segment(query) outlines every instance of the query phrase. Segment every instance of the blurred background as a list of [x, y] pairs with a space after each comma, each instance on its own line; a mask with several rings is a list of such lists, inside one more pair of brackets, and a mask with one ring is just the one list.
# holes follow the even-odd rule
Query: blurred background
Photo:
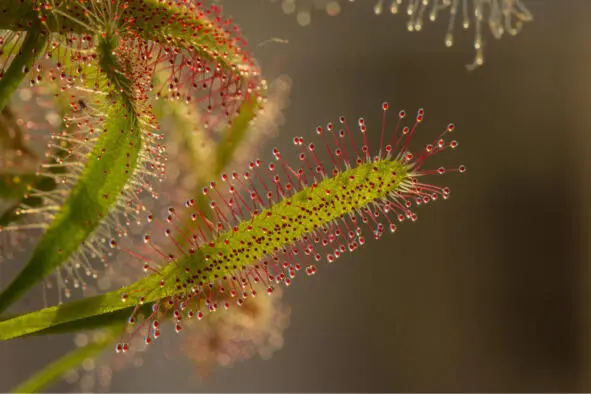
[[[462, 163], [469, 169], [464, 175], [444, 177], [453, 192], [449, 200], [418, 208], [419, 221], [401, 225], [397, 234], [340, 258], [337, 264], [320, 267], [318, 275], [300, 280], [284, 292], [283, 299], [291, 308], [290, 324], [283, 333], [283, 345], [268, 361], [256, 357], [236, 364], [231, 368], [215, 368], [206, 379], [199, 380], [193, 363], [179, 351], [180, 339], [167, 332], [162, 341], [148, 351], [140, 368], [128, 368], [112, 376], [111, 392], [247, 392], [522, 391], [591, 391], [591, 280], [589, 258], [591, 180], [589, 158], [591, 138], [591, 2], [587, 0], [522, 0], [534, 16], [518, 36], [495, 40], [486, 32], [485, 65], [471, 73], [463, 66], [473, 60], [472, 32], [458, 32], [453, 48], [443, 46], [447, 17], [425, 25], [421, 33], [406, 32], [406, 15], [373, 14], [374, 0], [343, 1], [339, 16], [313, 10], [310, 25], [301, 27], [295, 14], [285, 15], [279, 2], [263, 0], [224, 0], [224, 12], [240, 25], [268, 80], [285, 73], [291, 78], [291, 94], [278, 137], [268, 137], [260, 156], [270, 160], [270, 149], [277, 145], [287, 157], [293, 136], [311, 137], [316, 126], [335, 120], [341, 114], [366, 117], [373, 133], [378, 133], [382, 101], [387, 100], [395, 110], [425, 108], [426, 119], [420, 130], [430, 139], [450, 121], [455, 122], [460, 148], [435, 159], [446, 165]], [[0, 390], [5, 391], [74, 346], [71, 335], [1, 342]], [[78, 386], [64, 381], [51, 387], [55, 392], [79, 391]], [[33, 297], [23, 301], [23, 311], [39, 303]]]

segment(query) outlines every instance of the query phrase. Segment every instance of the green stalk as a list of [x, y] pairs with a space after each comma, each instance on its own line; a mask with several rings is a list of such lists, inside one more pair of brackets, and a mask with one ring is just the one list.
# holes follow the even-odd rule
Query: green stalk
[[60, 378], [68, 371], [76, 367], [87, 359], [91, 359], [96, 357], [111, 343], [115, 340], [120, 333], [123, 326], [122, 324], [117, 324], [110, 327], [102, 336], [86, 346], [76, 349], [51, 363], [36, 373], [24, 382], [11, 391], [15, 393], [35, 393], [42, 390], [54, 381]]

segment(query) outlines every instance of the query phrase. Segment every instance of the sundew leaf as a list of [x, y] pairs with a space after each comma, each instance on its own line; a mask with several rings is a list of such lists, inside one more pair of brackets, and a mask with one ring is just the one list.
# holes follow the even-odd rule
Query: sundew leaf
[[120, 71], [120, 66], [113, 52], [115, 42], [113, 38], [107, 36], [100, 47], [101, 67], [105, 70], [109, 81], [117, 88], [107, 100], [108, 106], [106, 111], [103, 129], [93, 149], [87, 157], [87, 162], [76, 184], [70, 194], [39, 242], [26, 266], [0, 295], [0, 312], [4, 311], [21, 295], [55, 269], [67, 261], [70, 256], [80, 247], [115, 205], [138, 164], [138, 158], [143, 143], [138, 115], [132, 103], [133, 99], [129, 90], [129, 83]]
[[[87, 164], [72, 192], [38, 244], [26, 266], [0, 296], [0, 311], [4, 311], [9, 305], [28, 289], [66, 261], [81, 245], [97, 226], [116, 202], [132, 173], [128, 168], [135, 168], [139, 151], [143, 145], [135, 114], [128, 112], [121, 98], [114, 101], [107, 114], [105, 125], [106, 132], [101, 136], [89, 157]], [[96, 158], [102, 155], [101, 160]]]
[[35, 393], [41, 391], [50, 384], [61, 377], [70, 370], [75, 368], [87, 359], [92, 359], [99, 355], [106, 347], [116, 339], [123, 327], [123, 324], [114, 324], [104, 330], [100, 333], [94, 336], [93, 340], [88, 344], [84, 346], [73, 350], [48, 365], [11, 391], [15, 393]]
[[[395, 183], [403, 182], [407, 170], [405, 166], [395, 161], [384, 161], [380, 163], [369, 163], [343, 172], [332, 178], [326, 179], [313, 188], [309, 187], [278, 203], [249, 220], [241, 223], [236, 231], [230, 229], [230, 234], [223, 234], [218, 237], [218, 242], [196, 250], [194, 254], [180, 258], [173, 264], [166, 265], [158, 274], [152, 274], [125, 288], [105, 294], [19, 316], [0, 322], [0, 341], [32, 333], [58, 325], [117, 311], [128, 308], [129, 304], [140, 305], [140, 297], [133, 294], [141, 294], [142, 303], [152, 303], [164, 298], [184, 293], [186, 289], [177, 287], [176, 279], [185, 276], [185, 269], [192, 271], [197, 267], [205, 270], [204, 281], [214, 281], [217, 276], [225, 274], [224, 270], [207, 273], [207, 255], [231, 248], [223, 242], [230, 237], [236, 244], [264, 234], [267, 228], [274, 228], [277, 223], [283, 223], [283, 217], [297, 217], [305, 206], [313, 208], [326, 190], [338, 190], [341, 184], [345, 184], [353, 190], [359, 185], [359, 181], [349, 180], [351, 176], [358, 178], [372, 177], [373, 169], [377, 164], [382, 167], [380, 173], [396, 173]], [[269, 253], [283, 243], [282, 239], [267, 248], [252, 248], [249, 258], [238, 258], [232, 263], [239, 268], [245, 267]], [[365, 200], [349, 201], [327, 212], [322, 220], [328, 223], [342, 215], [366, 204]], [[308, 223], [298, 227], [293, 235], [296, 239], [323, 224], [310, 217], [304, 220]], [[376, 196], [367, 196], [368, 201]]]
[[[438, 176], [450, 172], [464, 172], [466, 167], [427, 169], [422, 168], [426, 159], [440, 151], [457, 147], [457, 141], [446, 142], [444, 136], [455, 130], [452, 123], [430, 144], [416, 154], [409, 152], [410, 141], [419, 123], [423, 121], [424, 111], [419, 109], [413, 128], [405, 127], [399, 132], [398, 123], [406, 114], [402, 110], [390, 144], [384, 146], [385, 114], [388, 107], [385, 103], [379, 151], [374, 154], [369, 152], [364, 119], [358, 121], [365, 142], [360, 150], [352, 139], [350, 148], [345, 148], [344, 141], [349, 130], [342, 116], [340, 121], [345, 127], [337, 133], [341, 138], [333, 155], [322, 128], [317, 128], [331, 156], [331, 164], [325, 166], [319, 160], [313, 143], [304, 150], [303, 138], [296, 137], [293, 142], [303, 150], [298, 158], [309, 168], [292, 169], [287, 166], [277, 148], [272, 151], [278, 163], [269, 165], [266, 182], [256, 168], [258, 161], [249, 165], [252, 173], [244, 173], [244, 181], [253, 186], [246, 187], [239, 175], [222, 176], [232, 194], [235, 186], [243, 185], [246, 199], [252, 198], [252, 204], [248, 204], [237, 194], [231, 205], [228, 199], [225, 213], [211, 201], [210, 207], [215, 213], [216, 221], [205, 219], [202, 213], [194, 210], [192, 201], [187, 201], [185, 208], [194, 213], [193, 239], [186, 248], [178, 243], [178, 234], [172, 232], [176, 220], [185, 216], [170, 208], [165, 231], [174, 244], [173, 255], [153, 244], [148, 233], [143, 240], [158, 253], [153, 259], [129, 250], [112, 240], [109, 244], [143, 261], [147, 276], [131, 285], [106, 294], [10, 318], [0, 322], [0, 341], [21, 336], [80, 326], [85, 322], [95, 324], [101, 314], [110, 319], [120, 311], [131, 311], [130, 319], [151, 306], [153, 311], [146, 320], [158, 327], [156, 320], [163, 315], [176, 317], [176, 330], [181, 331], [180, 319], [203, 316], [201, 308], [214, 312], [219, 306], [230, 307], [221, 297], [234, 297], [239, 307], [247, 297], [256, 295], [250, 282], [263, 283], [271, 295], [275, 285], [284, 284], [288, 287], [307, 255], [317, 263], [322, 259], [321, 253], [326, 247], [326, 258], [330, 264], [346, 251], [352, 252], [366, 243], [361, 226], [369, 226], [375, 239], [380, 239], [385, 230], [396, 231], [394, 221], [417, 220], [417, 215], [410, 209], [414, 205], [423, 205], [440, 198], [448, 199], [449, 188], [424, 183], [422, 176]], [[317, 271], [314, 263], [301, 270], [310, 276]], [[200, 234], [205, 225], [212, 231], [210, 237]], [[159, 269], [150, 267], [159, 257], [163, 264]], [[249, 215], [237, 215], [237, 210], [249, 210]], [[326, 127], [332, 135], [334, 125], [330, 124]], [[260, 180], [258, 187], [252, 183], [257, 176]], [[282, 168], [285, 174], [283, 178], [278, 175]], [[217, 191], [212, 183], [209, 190]], [[315, 166], [308, 165], [313, 159]]]

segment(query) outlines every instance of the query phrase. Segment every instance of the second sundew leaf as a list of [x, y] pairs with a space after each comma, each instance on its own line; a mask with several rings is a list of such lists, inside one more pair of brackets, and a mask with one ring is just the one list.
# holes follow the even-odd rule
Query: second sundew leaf
[[121, 97], [112, 101], [106, 116], [103, 134], [88, 157], [88, 161], [75, 187], [38, 244], [26, 266], [0, 296], [0, 311], [4, 311], [11, 303], [32, 286], [66, 261], [83, 243], [113, 207], [135, 168], [142, 143], [140, 132], [135, 114], [131, 113]]
[[7, 308], [21, 295], [51, 272], [66, 262], [85, 242], [115, 207], [136, 169], [143, 144], [140, 121], [133, 102], [131, 83], [127, 78], [116, 54], [117, 39], [107, 34], [101, 41], [99, 47], [99, 62], [107, 77], [107, 81], [115, 87], [104, 101], [106, 111], [100, 133], [92, 150], [86, 157], [86, 162], [74, 187], [40, 240], [26, 266], [0, 295], [0, 314]]
[[[417, 216], [411, 209], [413, 205], [423, 205], [449, 196], [449, 188], [422, 182], [422, 177], [464, 171], [466, 167], [423, 169], [424, 163], [432, 154], [458, 146], [456, 141], [447, 142], [445, 136], [455, 129], [451, 124], [432, 142], [414, 154], [410, 152], [410, 142], [424, 116], [421, 108], [412, 127], [398, 128], [405, 114], [402, 110], [393, 136], [384, 139], [385, 117], [379, 147], [370, 153], [365, 120], [359, 119], [359, 125], [365, 141], [360, 148], [356, 145], [343, 117], [343, 129], [337, 131], [331, 123], [326, 129], [317, 128], [331, 159], [329, 164], [322, 164], [314, 144], [304, 145], [303, 138], [297, 137], [293, 141], [301, 150], [299, 157], [303, 166], [294, 170], [286, 163], [277, 149], [272, 150], [276, 160], [265, 171], [258, 160], [251, 163], [249, 171], [240, 176], [236, 173], [222, 176], [222, 181], [227, 182], [231, 196], [218, 205], [211, 201], [212, 221], [194, 207], [194, 201], [188, 200], [185, 205], [191, 216], [193, 230], [187, 247], [182, 247], [177, 225], [182, 223], [184, 213], [171, 207], [165, 223], [157, 225], [158, 232], [164, 230], [172, 242], [171, 248], [154, 244], [148, 233], [143, 240], [155, 255], [148, 258], [146, 249], [130, 250], [113, 240], [109, 244], [141, 260], [149, 275], [128, 287], [99, 296], [0, 321], [0, 341], [31, 334], [64, 330], [75, 327], [96, 326], [100, 314], [109, 322], [122, 311], [130, 311], [132, 323], [139, 314], [149, 315], [134, 332], [143, 328], [147, 343], [160, 335], [158, 318], [172, 316], [179, 332], [184, 319], [204, 317], [204, 313], [230, 307], [229, 299], [234, 298], [238, 307], [249, 297], [255, 296], [254, 284], [263, 284], [271, 295], [275, 286], [290, 285], [298, 272], [303, 271], [309, 276], [317, 272], [316, 264], [324, 258], [330, 263], [365, 244], [363, 227], [369, 228], [373, 237], [379, 240], [386, 231], [395, 232], [397, 223], [405, 220], [416, 221]], [[203, 193], [215, 195], [220, 186], [213, 183]], [[116, 349], [125, 351], [128, 345], [122, 342]], [[327, 142], [334, 139], [334, 144], [331, 148]], [[384, 116], [389, 106], [384, 104]], [[211, 236], [203, 234], [209, 228]]]
[[[80, 36], [83, 42], [94, 42], [94, 37], [108, 26], [113, 26], [127, 51], [136, 53], [143, 64], [145, 73], [156, 74], [158, 70], [167, 70], [170, 76], [163, 84], [155, 86], [149, 82], [144, 87], [161, 97], [185, 100], [205, 110], [204, 122], [213, 127], [224, 119], [230, 121], [235, 115], [244, 99], [250, 96], [258, 96], [262, 85], [259, 68], [249, 52], [244, 48], [246, 43], [239, 30], [229, 19], [224, 20], [221, 14], [221, 8], [217, 6], [206, 7], [199, 2], [146, 0], [127, 0], [120, 7], [111, 2], [98, 2], [94, 0], [65, 0], [47, 7], [39, 6], [35, 0], [24, 0], [4, 10], [0, 21], [0, 29], [23, 30], [23, 24], [41, 19], [51, 34], [55, 36], [63, 32], [70, 32]], [[62, 74], [63, 70], [58, 69], [57, 74]]]
[[250, 125], [253, 120], [262, 107], [261, 100], [263, 97], [250, 96], [243, 102], [237, 115], [224, 132], [221, 139], [216, 148], [216, 164], [213, 176], [217, 175], [225, 169], [232, 159], [234, 153], [243, 140], [247, 133]]
[[154, 90], [158, 96], [195, 103], [202, 109], [202, 121], [205, 127], [215, 127], [221, 119], [231, 120], [242, 111], [243, 103], [253, 97], [260, 97], [264, 88], [264, 82], [260, 76], [260, 71], [254, 60], [244, 47], [246, 43], [237, 26], [233, 25], [231, 19], [223, 20], [220, 7], [214, 6], [207, 8], [199, 4], [192, 4], [184, 2], [169, 2], [165, 5], [155, 0], [134, 0], [129, 2], [130, 29], [140, 37], [156, 44], [146, 49], [149, 67], [155, 70], [166, 70], [169, 75], [164, 84], [154, 86]]

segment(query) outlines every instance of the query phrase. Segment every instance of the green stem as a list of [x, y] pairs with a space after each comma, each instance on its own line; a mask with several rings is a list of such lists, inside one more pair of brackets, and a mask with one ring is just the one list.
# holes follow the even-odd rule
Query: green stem
[[31, 69], [34, 63], [43, 52], [48, 40], [48, 35], [43, 31], [39, 22], [35, 21], [32, 28], [26, 33], [26, 37], [22, 45], [19, 50], [19, 53], [15, 56], [10, 65], [0, 80], [0, 111], [6, 106], [22, 81]]
[[[116, 319], [110, 321], [118, 321], [119, 317], [124, 321], [129, 317], [128, 310], [138, 304], [122, 302], [121, 295], [125, 290], [129, 293], [148, 290], [145, 306], [164, 297], [175, 294], [175, 288], [160, 288], [159, 284], [161, 279], [160, 275], [150, 275], [123, 289], [115, 290], [105, 294], [86, 298], [61, 305], [45, 308], [39, 311], [8, 317], [0, 321], [0, 340], [7, 340], [53, 328], [57, 326], [82, 329], [87, 329], [86, 322], [90, 322], [89, 326], [99, 327], [101, 316], [107, 315]], [[161, 270], [164, 277], [173, 281], [175, 277], [175, 267], [172, 263]], [[78, 322], [84, 320], [83, 325], [78, 325]], [[125, 309], [127, 312], [116, 313]]]
[[[238, 146], [242, 143], [248, 131], [251, 122], [259, 111], [261, 107], [259, 100], [256, 96], [249, 96], [242, 104], [238, 115], [232, 120], [232, 124], [225, 130], [221, 140], [216, 149], [217, 153], [216, 158], [216, 165], [212, 174], [209, 174], [213, 177], [221, 173], [230, 163]], [[263, 91], [262, 96], [266, 95]]]
[[115, 340], [123, 327], [120, 323], [111, 327], [102, 337], [83, 347], [74, 350], [50, 364], [36, 373], [24, 382], [11, 391], [15, 393], [35, 393], [41, 391], [48, 385], [57, 379], [61, 378], [65, 373], [81, 364], [85, 359], [94, 358]]

